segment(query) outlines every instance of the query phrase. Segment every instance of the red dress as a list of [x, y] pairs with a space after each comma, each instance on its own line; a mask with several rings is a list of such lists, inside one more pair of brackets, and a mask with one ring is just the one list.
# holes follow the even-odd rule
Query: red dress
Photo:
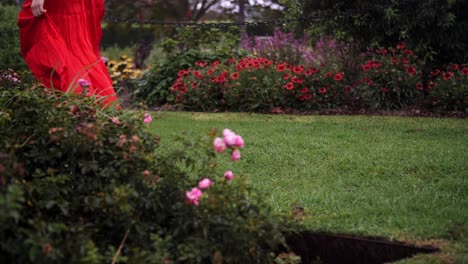
[[102, 36], [101, 21], [104, 14], [104, 0], [45, 0], [44, 9], [48, 11], [42, 16], [34, 17], [30, 8], [32, 0], [26, 0], [18, 18], [18, 23], [20, 30], [21, 51], [27, 64], [37, 79], [47, 87], [57, 89], [66, 92], [83, 93], [77, 80], [84, 79], [90, 83], [87, 95], [96, 95], [102, 99], [105, 104], [109, 104], [117, 100], [112, 83], [105, 65], [101, 59], [99, 48], [100, 41]]

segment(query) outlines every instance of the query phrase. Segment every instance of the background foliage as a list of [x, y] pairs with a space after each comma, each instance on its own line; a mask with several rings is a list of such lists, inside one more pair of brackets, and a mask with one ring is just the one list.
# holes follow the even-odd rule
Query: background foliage
[[16, 6], [12, 5], [7, 5], [0, 3], [0, 17], [2, 18], [0, 21], [0, 69], [6, 70], [4, 69], [10, 68], [14, 69], [18, 71], [26, 69], [26, 65], [24, 61], [20, 52], [19, 33], [17, 29], [17, 16], [18, 10]]
[[[340, 10], [345, 13], [350, 10], [365, 9], [364, 13], [351, 15], [337, 16], [333, 19], [326, 20], [322, 25], [322, 31], [317, 31], [314, 24], [310, 24], [306, 27], [314, 34], [331, 34], [338, 38], [357, 41], [363, 47], [371, 45], [385, 46], [391, 46], [400, 41], [405, 41], [421, 58], [425, 58], [429, 63], [427, 68], [451, 62], [461, 63], [467, 60], [468, 48], [468, 14], [468, 2], [461, 0], [448, 0], [408, 1], [401, 0], [395, 1], [369, 1], [365, 0], [343, 1], [338, 0], [328, 1], [282, 0], [281, 2], [288, 8], [286, 14], [289, 17], [307, 16], [317, 10]], [[375, 8], [380, 5], [386, 8]]]

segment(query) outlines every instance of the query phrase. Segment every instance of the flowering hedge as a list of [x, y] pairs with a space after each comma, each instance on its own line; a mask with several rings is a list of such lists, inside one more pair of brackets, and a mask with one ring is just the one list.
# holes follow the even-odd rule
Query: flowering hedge
[[232, 58], [222, 63], [218, 61], [210, 63], [198, 60], [192, 68], [179, 71], [178, 78], [171, 88], [176, 97], [176, 102], [188, 109], [213, 110], [220, 109], [224, 110], [259, 111], [269, 110], [274, 107], [289, 107], [297, 109], [309, 109], [328, 108], [341, 105], [352, 89], [350, 85], [346, 85], [344, 73], [329, 70], [324, 63], [319, 67], [307, 67], [303, 65], [294, 65], [283, 62], [275, 63], [271, 59], [246, 57], [238, 60]]
[[278, 62], [262, 57], [246, 57], [238, 59], [233, 58], [223, 61], [197, 61], [190, 68], [179, 71], [176, 81], [172, 84], [170, 91], [175, 98], [175, 102], [184, 109], [210, 111], [219, 110], [242, 111], [269, 111], [275, 108], [304, 110], [329, 109], [351, 104], [374, 109], [399, 109], [419, 103], [428, 93], [433, 97], [436, 107], [465, 110], [467, 87], [468, 83], [463, 65], [448, 71], [428, 83], [422, 71], [422, 63], [403, 42], [395, 47], [381, 48], [364, 53], [358, 62], [361, 71], [350, 73], [336, 68], [336, 64], [324, 63], [314, 66], [292, 64], [282, 61]]
[[370, 107], [374, 109], [398, 109], [410, 105], [420, 98], [424, 89], [422, 80], [421, 63], [411, 50], [406, 47], [404, 43], [400, 43], [396, 48], [384, 48], [378, 49], [375, 53], [369, 54], [372, 58], [362, 65], [362, 70], [360, 78], [360, 87], [363, 98]]
[[431, 72], [432, 79], [429, 82], [427, 86], [434, 106], [446, 110], [462, 110], [468, 113], [468, 65], [451, 64], [444, 70], [436, 69]]

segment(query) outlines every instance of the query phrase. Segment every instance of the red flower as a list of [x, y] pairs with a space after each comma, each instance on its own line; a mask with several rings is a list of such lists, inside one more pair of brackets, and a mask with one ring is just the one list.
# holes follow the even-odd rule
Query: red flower
[[386, 87], [382, 87], [381, 90], [383, 93], [386, 93], [390, 91], [390, 89]]
[[212, 62], [211, 66], [213, 67], [218, 65], [221, 63], [217, 60], [216, 60]]
[[434, 81], [429, 81], [428, 85], [427, 86], [428, 89], [434, 89], [432, 88], [436, 87], [436, 83], [432, 82]]
[[304, 79], [296, 77], [295, 75], [292, 79], [292, 82], [299, 84], [302, 84], [304, 81]]
[[388, 51], [384, 48], [382, 48], [378, 50], [378, 54], [379, 53], [384, 55], [388, 53]]
[[368, 71], [372, 68], [371, 65], [367, 64], [366, 64], [362, 65], [362, 67], [363, 71], [367, 72]]
[[221, 84], [225, 82], [226, 82], [226, 78], [224, 76], [220, 75], [216, 77], [214, 81], [214, 82], [218, 83], [222, 83]]
[[416, 86], [417, 90], [422, 91], [424, 88], [423, 84], [419, 83], [417, 83]]
[[281, 63], [277, 65], [277, 71], [280, 72], [285, 70], [286, 68], [286, 64], [285, 63]]
[[322, 87], [321, 89], [320, 87], [319, 93], [321, 94], [325, 94], [327, 91], [328, 90], [324, 87]]
[[399, 43], [396, 47], [399, 49], [404, 49], [406, 47], [405, 42], [400, 42], [402, 43]]
[[416, 69], [411, 65], [407, 67], [406, 70], [407, 73], [412, 76], [413, 75], [416, 73]]
[[199, 61], [198, 60], [195, 64], [200, 67], [205, 67], [207, 64], [207, 62]]
[[351, 87], [349, 86], [345, 86], [344, 88], [345, 92], [349, 93], [350, 91], [351, 93]]
[[311, 68], [310, 70], [312, 74], [314, 74], [320, 71], [318, 70], [320, 69], [315, 68]]
[[373, 80], [367, 77], [364, 77], [361, 81], [361, 82], [366, 84], [369, 85], [373, 85], [374, 81], [373, 83]]
[[466, 75], [468, 74], [468, 67], [464, 67], [461, 71], [461, 74]]
[[197, 77], [195, 78], [202, 79], [203, 79], [203, 74], [199, 71], [194, 71], [191, 73]]
[[391, 62], [393, 64], [398, 64], [399, 60], [398, 62], [398, 58], [394, 57], [392, 57]]
[[193, 88], [197, 88], [198, 86], [198, 84], [194, 82], [195, 83], [192, 83], [191, 87]]
[[294, 89], [294, 84], [292, 82], [288, 82], [284, 87], [286, 88], [284, 89], [290, 90]]
[[305, 71], [304, 75], [305, 73], [305, 76], [309, 76], [313, 74], [313, 73], [311, 69], [310, 68], [309, 70]]
[[304, 95], [304, 99], [307, 100], [311, 100], [313, 98], [312, 94], [309, 93], [309, 94]]
[[449, 80], [455, 75], [451, 72], [445, 72], [443, 75], [443, 79], [445, 80]]
[[434, 69], [436, 70], [431, 71], [431, 75], [434, 76], [435, 76], [439, 75], [440, 71], [439, 69]]
[[382, 63], [378, 61], [372, 61], [372, 63], [370, 64], [372, 67], [373, 68], [377, 68], [383, 65], [382, 64]]
[[187, 90], [187, 85], [184, 84], [179, 87], [179, 92], [181, 93], [185, 93]]
[[211, 69], [207, 71], [208, 76], [209, 75], [213, 74], [214, 70], [212, 69]]
[[304, 66], [301, 65], [297, 67], [293, 67], [293, 69], [292, 69], [294, 73], [299, 74], [304, 70]]
[[285, 80], [287, 80], [291, 77], [290, 76], [287, 72], [286, 74], [284, 74], [282, 78]]
[[324, 75], [328, 78], [329, 78], [333, 77], [333, 73], [332, 72], [328, 72]]
[[182, 77], [188, 74], [189, 72], [190, 74], [190, 70], [179, 70], [178, 75], [178, 77]]
[[240, 64], [236, 65], [236, 69], [237, 71], [241, 71], [245, 69], [245, 64], [243, 63], [238, 63]]
[[409, 49], [405, 49], [404, 52], [410, 56], [413, 56], [414, 55], [413, 51]]
[[240, 74], [238, 73], [240, 72], [236, 72], [232, 73], [230, 77], [232, 78], [230, 79], [237, 80], [238, 79]]
[[402, 58], [401, 61], [403, 64], [408, 64], [409, 63], [409, 59], [407, 58]]
[[303, 88], [302, 88], [301, 92], [304, 93], [308, 93], [309, 92], [309, 88], [305, 87]]
[[455, 71], [459, 68], [459, 64], [453, 64], [451, 67], [452, 71]]
[[339, 81], [341, 81], [343, 78], [343, 74], [344, 73], [340, 72], [338, 73], [334, 76], [334, 80]]

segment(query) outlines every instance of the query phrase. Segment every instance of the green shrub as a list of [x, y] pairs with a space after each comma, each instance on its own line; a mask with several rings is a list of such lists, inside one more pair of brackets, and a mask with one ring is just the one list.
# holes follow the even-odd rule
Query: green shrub
[[366, 104], [373, 109], [398, 109], [410, 105], [422, 96], [423, 87], [422, 80], [422, 73], [420, 69], [420, 62], [410, 49], [406, 48], [405, 43], [401, 43], [395, 48], [382, 48], [375, 52], [371, 52], [368, 57], [368, 61], [362, 65], [362, 72], [359, 89]]
[[207, 61], [224, 60], [233, 57], [236, 53], [237, 41], [236, 28], [231, 29], [224, 31], [214, 28], [207, 29], [201, 28], [179, 28], [177, 34], [172, 38], [167, 39], [161, 43], [164, 56], [163, 58], [157, 58], [150, 68], [140, 80], [135, 82], [134, 94], [136, 98], [141, 100], [150, 105], [161, 105], [167, 103], [173, 103], [175, 98], [169, 91], [171, 86], [177, 78], [177, 73], [182, 69], [187, 69], [197, 61]]
[[5, 70], [9, 68], [14, 69], [18, 71], [28, 69], [24, 61], [20, 51], [19, 32], [17, 22], [18, 10], [16, 6], [12, 5], [4, 5], [0, 4], [0, 17], [2, 18], [0, 21], [0, 70]]
[[429, 89], [429, 93], [432, 98], [433, 105], [442, 110], [459, 110], [467, 112], [468, 110], [468, 65], [451, 64], [443, 71], [436, 69], [431, 72], [431, 75], [434, 79], [430, 81], [428, 85]]
[[[241, 176], [230, 181], [214, 172], [215, 154], [212, 145], [215, 132], [199, 139], [186, 135], [181, 138], [180, 148], [162, 151], [158, 149], [158, 137], [146, 132], [145, 125], [152, 120], [148, 114], [95, 108], [92, 99], [62, 95], [58, 96], [47, 90], [20, 90], [1, 86], [0, 109], [0, 258], [1, 263], [110, 263], [115, 258], [121, 263], [222, 263], [267, 263], [273, 261], [275, 248], [283, 242], [284, 221], [271, 213], [262, 196], [251, 189]], [[205, 191], [197, 206], [187, 203], [186, 194], [203, 178], [210, 178], [215, 184]]]

